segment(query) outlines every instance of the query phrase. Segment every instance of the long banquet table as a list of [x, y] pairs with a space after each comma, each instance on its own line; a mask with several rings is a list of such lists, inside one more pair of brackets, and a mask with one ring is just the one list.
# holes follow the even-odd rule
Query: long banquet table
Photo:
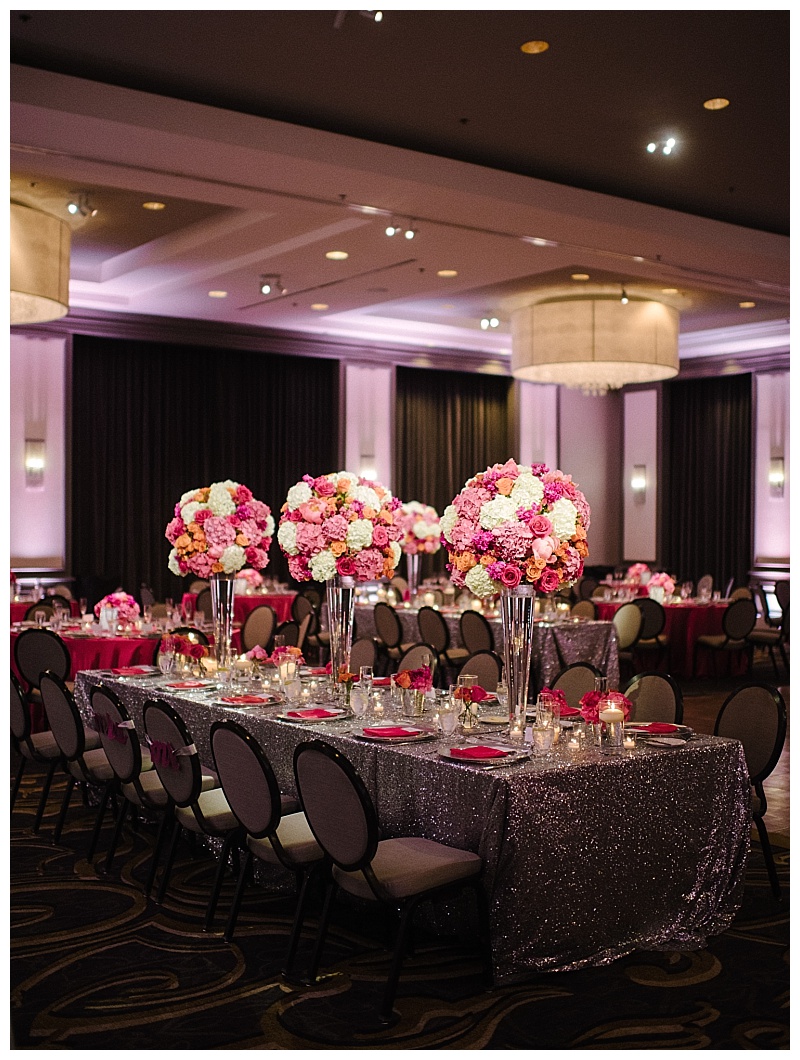
[[[571, 758], [567, 750], [520, 765], [492, 770], [438, 758], [434, 741], [399, 745], [375, 744], [352, 735], [353, 720], [291, 724], [273, 718], [280, 708], [232, 708], [213, 704], [201, 694], [170, 694], [161, 680], [120, 680], [99, 672], [78, 674], [75, 697], [84, 716], [90, 721], [89, 690], [102, 681], [124, 700], [141, 734], [143, 704], [150, 698], [165, 698], [184, 718], [203, 762], [213, 766], [208, 732], [214, 719], [234, 718], [259, 740], [269, 756], [283, 791], [295, 791], [291, 757], [298, 742], [319, 736], [338, 748], [352, 761], [373, 796], [384, 836], [418, 835], [480, 854], [484, 861], [484, 882], [491, 909], [491, 942], [495, 982], [509, 983], [537, 972], [599, 966], [636, 949], [696, 949], [729, 926], [741, 901], [751, 819], [747, 770], [741, 743], [702, 735], [679, 747], [644, 748], [612, 758], [592, 747]], [[463, 931], [470, 926], [472, 906], [458, 902], [436, 907], [437, 929]]]

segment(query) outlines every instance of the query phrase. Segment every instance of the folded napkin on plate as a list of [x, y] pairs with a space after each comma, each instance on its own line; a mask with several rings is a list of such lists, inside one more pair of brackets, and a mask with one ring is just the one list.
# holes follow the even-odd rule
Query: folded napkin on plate
[[324, 667], [313, 667], [315, 668], [310, 668], [308, 672], [310, 676], [324, 676], [328, 675], [328, 670]]
[[573, 717], [581, 714], [581, 711], [577, 708], [566, 706], [567, 707], [562, 706], [560, 712], [560, 717], [564, 718]]
[[263, 696], [248, 694], [240, 694], [242, 695], [226, 696], [221, 697], [220, 701], [225, 703], [238, 704], [262, 704], [269, 701]]
[[453, 757], [472, 759], [498, 758], [507, 756], [509, 752], [498, 748], [479, 745], [474, 746], [457, 748], [451, 748], [450, 752]]
[[308, 719], [337, 717], [339, 712], [320, 708], [310, 708], [301, 710], [287, 711], [285, 715], [287, 717], [302, 719]]
[[134, 676], [147, 675], [152, 672], [152, 668], [145, 666], [131, 666], [129, 667], [124, 667], [112, 668], [111, 673], [115, 675], [124, 676]]
[[180, 682], [176, 682], [167, 684], [167, 688], [187, 689], [205, 687], [206, 682], [200, 681], [184, 681]]
[[389, 687], [391, 683], [390, 677], [377, 677], [373, 679], [373, 687]]
[[386, 727], [366, 728], [362, 730], [363, 734], [367, 736], [391, 738], [413, 737], [418, 735], [423, 731], [418, 729], [410, 729], [399, 727], [384, 726]]
[[662, 734], [676, 732], [680, 729], [678, 726], [670, 723], [654, 722], [648, 723], [634, 723], [631, 727], [635, 729], [644, 730], [648, 732]]

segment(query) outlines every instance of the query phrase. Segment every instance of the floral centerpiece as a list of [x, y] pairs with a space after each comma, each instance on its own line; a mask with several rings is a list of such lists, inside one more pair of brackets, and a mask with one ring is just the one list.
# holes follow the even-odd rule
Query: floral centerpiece
[[237, 580], [245, 582], [248, 590], [252, 590], [260, 588], [263, 584], [264, 580], [262, 575], [258, 571], [251, 567], [247, 567], [237, 572]]
[[260, 645], [256, 645], [245, 654], [245, 658], [260, 664], [270, 662], [270, 657], [266, 650]]
[[478, 719], [477, 705], [488, 697], [489, 693], [478, 684], [469, 686], [457, 686], [453, 692], [453, 698], [460, 708], [458, 718], [462, 725], [466, 728], [472, 728]]
[[417, 669], [402, 671], [396, 675], [395, 684], [402, 689], [408, 689], [425, 693], [432, 688], [432, 673], [430, 667], [424, 666]]
[[180, 635], [175, 635], [173, 639], [174, 649], [175, 654], [181, 655], [189, 659], [197, 661], [208, 656], [209, 650], [207, 646]]
[[140, 616], [140, 608], [134, 597], [127, 593], [119, 591], [106, 595], [94, 606], [94, 614], [99, 619], [103, 608], [108, 607], [116, 609], [118, 622], [125, 624], [133, 623]]
[[651, 575], [648, 584], [648, 589], [655, 587], [662, 587], [666, 596], [673, 596], [675, 589], [675, 584], [672, 578], [666, 572], [658, 572]]
[[650, 568], [644, 563], [635, 563], [628, 568], [626, 576], [626, 580], [635, 583], [641, 583], [643, 576], [650, 574]]
[[580, 711], [585, 721], [597, 725], [600, 721], [599, 715], [601, 700], [605, 706], [611, 701], [613, 705], [622, 710], [625, 720], [629, 717], [632, 706], [631, 701], [618, 691], [609, 691], [603, 692], [594, 690], [585, 693], [579, 702]]
[[421, 553], [432, 554], [439, 550], [441, 543], [441, 532], [439, 515], [433, 507], [416, 501], [411, 501], [401, 505], [396, 514], [396, 520], [404, 533], [400, 541], [400, 547], [405, 554], [415, 555]]
[[280, 645], [275, 647], [272, 654], [267, 657], [270, 662], [279, 667], [282, 663], [289, 662], [293, 662], [297, 665], [304, 665], [305, 661], [300, 649], [292, 645]]
[[548, 687], [543, 687], [540, 691], [540, 696], [544, 698], [549, 698], [554, 708], [553, 713], [560, 715], [563, 710], [568, 708], [568, 703], [564, 691], [560, 689], [552, 689]]

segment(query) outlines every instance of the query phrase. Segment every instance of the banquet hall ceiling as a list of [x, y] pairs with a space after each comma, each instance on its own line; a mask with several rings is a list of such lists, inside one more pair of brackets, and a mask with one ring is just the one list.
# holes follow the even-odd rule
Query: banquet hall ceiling
[[[789, 315], [788, 11], [452, 11], [387, 11], [379, 24], [355, 11], [11, 11], [12, 197], [66, 217], [74, 231], [70, 298], [73, 309], [198, 319], [297, 332], [503, 354], [509, 347], [508, 305], [522, 290], [599, 284], [643, 295], [675, 287], [682, 333], [787, 320]], [[97, 215], [69, 219], [65, 203], [82, 192]], [[278, 274], [287, 294], [260, 295], [259, 277]], [[671, 136], [678, 141], [670, 157], [645, 146]], [[530, 39], [549, 42], [541, 54], [524, 54], [519, 46]], [[732, 102], [724, 110], [706, 111], [703, 101], [722, 95]], [[417, 236], [383, 234], [391, 220]], [[479, 320], [498, 315], [501, 327], [483, 331]], [[164, 202], [162, 211], [142, 210], [145, 200]], [[325, 259], [330, 249], [348, 253], [345, 261]]]

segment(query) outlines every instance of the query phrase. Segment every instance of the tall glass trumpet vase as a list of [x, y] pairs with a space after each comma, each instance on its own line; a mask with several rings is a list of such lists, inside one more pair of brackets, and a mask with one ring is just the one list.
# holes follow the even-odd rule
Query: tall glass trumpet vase
[[409, 591], [409, 599], [413, 603], [417, 597], [419, 582], [420, 557], [419, 553], [406, 553], [406, 560], [407, 576]]
[[338, 679], [342, 669], [349, 673], [349, 665], [354, 615], [355, 591], [355, 578], [338, 575], [326, 581], [328, 617], [330, 636], [331, 665], [334, 688], [338, 691]]
[[534, 611], [535, 593], [532, 585], [522, 584], [514, 588], [504, 589], [501, 595], [501, 612], [504, 640], [505, 678], [508, 691], [509, 731], [511, 739], [522, 742], [524, 738], [526, 709], [529, 683], [531, 651], [534, 625]]
[[233, 574], [217, 573], [210, 576], [210, 584], [212, 607], [215, 654], [218, 670], [229, 670], [231, 661], [231, 641], [233, 626], [235, 585]]

